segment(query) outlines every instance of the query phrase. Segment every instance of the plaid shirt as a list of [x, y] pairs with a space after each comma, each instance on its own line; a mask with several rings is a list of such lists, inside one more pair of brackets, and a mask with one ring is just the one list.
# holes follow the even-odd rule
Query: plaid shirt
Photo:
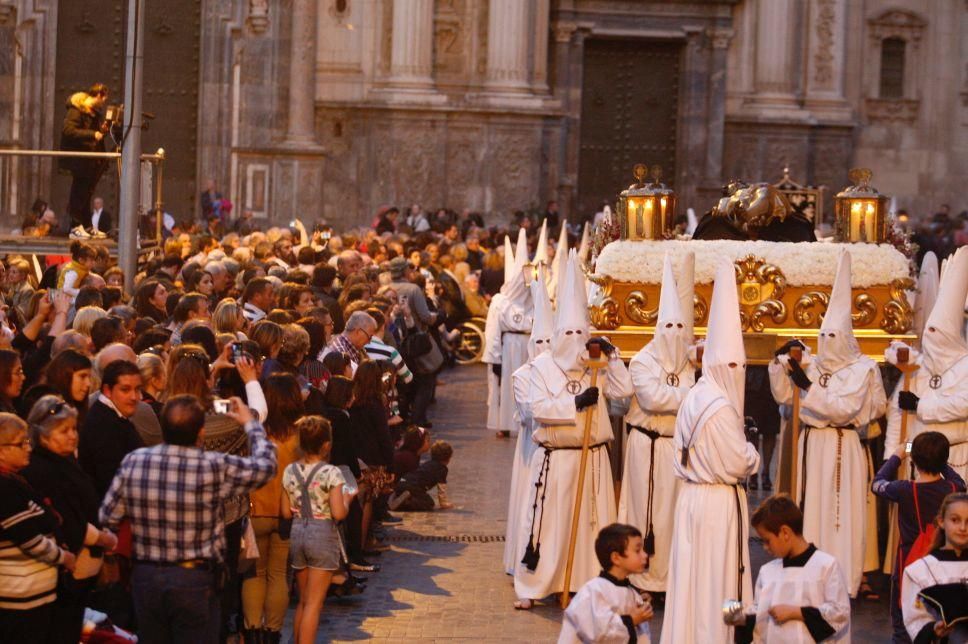
[[250, 457], [243, 457], [191, 447], [163, 444], [133, 451], [125, 457], [101, 505], [100, 520], [107, 527], [116, 528], [126, 518], [131, 521], [134, 559], [158, 562], [174, 562], [198, 559], [222, 561], [225, 549], [224, 524], [222, 501], [260, 487], [273, 477], [277, 469], [276, 450], [257, 421], [251, 421], [244, 427], [250, 439]]

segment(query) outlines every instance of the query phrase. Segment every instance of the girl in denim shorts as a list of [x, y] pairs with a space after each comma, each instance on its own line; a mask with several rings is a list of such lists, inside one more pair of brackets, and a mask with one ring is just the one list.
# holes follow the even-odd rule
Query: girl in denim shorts
[[329, 586], [339, 568], [340, 553], [335, 523], [347, 516], [347, 509], [354, 495], [344, 491], [344, 479], [339, 469], [327, 462], [331, 446], [331, 427], [329, 421], [320, 416], [308, 416], [300, 419], [295, 425], [304, 457], [288, 466], [282, 477], [283, 494], [282, 505], [283, 517], [292, 519], [290, 554], [299, 589], [299, 601], [294, 618], [294, 638], [297, 643], [315, 641], [319, 617]]

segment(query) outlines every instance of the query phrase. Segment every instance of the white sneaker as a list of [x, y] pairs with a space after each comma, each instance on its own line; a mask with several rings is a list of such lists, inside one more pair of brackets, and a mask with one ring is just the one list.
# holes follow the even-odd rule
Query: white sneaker
[[76, 239], [88, 239], [92, 237], [80, 224], [70, 231], [70, 237]]

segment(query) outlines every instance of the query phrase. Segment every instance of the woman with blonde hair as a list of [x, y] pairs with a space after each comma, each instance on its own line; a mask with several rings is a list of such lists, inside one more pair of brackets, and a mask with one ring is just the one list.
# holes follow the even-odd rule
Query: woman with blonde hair
[[228, 298], [220, 301], [216, 307], [212, 315], [212, 322], [216, 333], [230, 333], [235, 335], [239, 341], [247, 339], [245, 333], [247, 322], [243, 314], [243, 307], [234, 299]]
[[33, 294], [35, 290], [32, 282], [30, 265], [25, 259], [17, 257], [8, 260], [5, 278], [6, 283], [5, 294], [10, 304], [18, 309], [23, 317], [25, 317]]
[[148, 404], [159, 418], [163, 407], [164, 392], [167, 385], [167, 371], [165, 363], [160, 356], [153, 353], [142, 353], [137, 358], [137, 365], [142, 375], [142, 401]]
[[92, 328], [95, 322], [99, 319], [107, 317], [107, 312], [102, 308], [95, 306], [87, 306], [81, 308], [75, 315], [72, 325], [73, 329], [86, 336], [90, 337]]

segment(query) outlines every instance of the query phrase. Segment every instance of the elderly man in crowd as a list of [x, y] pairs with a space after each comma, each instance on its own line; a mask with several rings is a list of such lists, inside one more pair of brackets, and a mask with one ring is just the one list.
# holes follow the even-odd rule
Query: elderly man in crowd
[[357, 311], [351, 314], [345, 325], [343, 332], [333, 337], [329, 344], [321, 353], [320, 359], [324, 358], [328, 353], [335, 352], [343, 354], [350, 362], [354, 375], [360, 362], [367, 359], [365, 347], [377, 332], [378, 324], [366, 311]]
[[242, 400], [234, 397], [227, 415], [243, 426], [249, 442], [249, 456], [237, 456], [203, 449], [201, 432], [205, 422], [205, 409], [193, 395], [177, 395], [167, 402], [161, 413], [164, 444], [135, 451], [125, 458], [102, 503], [99, 517], [105, 526], [116, 529], [126, 519], [131, 523], [133, 560], [132, 589], [141, 643], [217, 642], [220, 628], [219, 587], [225, 553], [225, 544], [222, 502], [260, 487], [273, 477], [277, 468], [276, 449]]

